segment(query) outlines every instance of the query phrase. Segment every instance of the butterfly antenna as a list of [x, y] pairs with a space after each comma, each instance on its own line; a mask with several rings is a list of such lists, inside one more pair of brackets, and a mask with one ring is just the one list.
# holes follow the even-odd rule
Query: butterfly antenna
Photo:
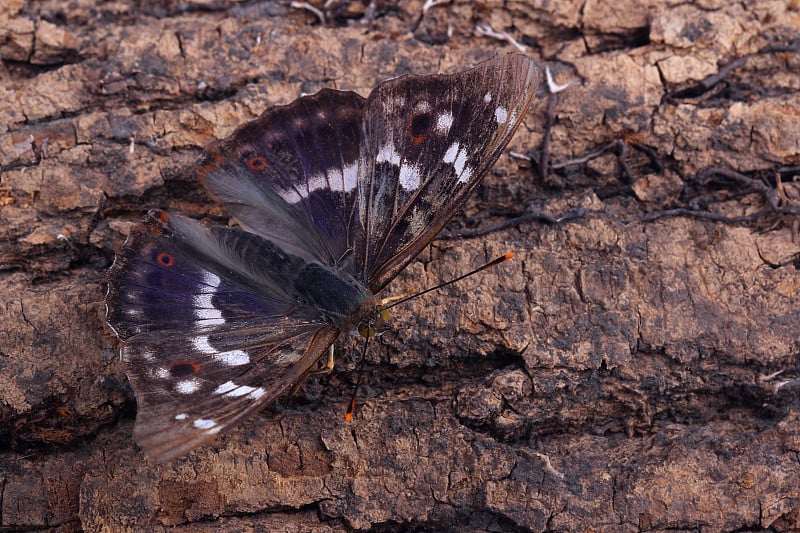
[[402, 298], [385, 307], [384, 310], [387, 310], [409, 300], [450, 285], [501, 263], [514, 257], [515, 255], [513, 252], [509, 252], [473, 270], [448, 281]]
[[345, 417], [345, 422], [350, 423], [351, 422], [355, 412], [356, 400], [364, 372], [367, 349], [370, 337], [369, 334], [364, 337], [364, 342], [361, 360], [359, 364], [359, 368], [357, 380]]

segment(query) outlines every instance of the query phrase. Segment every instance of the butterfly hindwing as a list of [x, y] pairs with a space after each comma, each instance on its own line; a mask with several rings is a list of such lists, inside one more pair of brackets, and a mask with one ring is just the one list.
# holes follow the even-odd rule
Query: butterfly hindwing
[[510, 54], [485, 62], [473, 69], [448, 75], [424, 76], [406, 76], [384, 82], [374, 89], [367, 100], [364, 113], [365, 137], [362, 147], [359, 180], [360, 223], [366, 240], [356, 244], [355, 253], [369, 287], [374, 291], [381, 289], [423, 249], [458, 211], [500, 155], [527, 112], [541, 76], [538, 68], [532, 60], [521, 54]]
[[153, 210], [133, 231], [110, 271], [108, 320], [125, 342], [122, 349], [122, 361], [137, 397], [138, 409], [135, 438], [145, 452], [159, 460], [170, 459], [210, 439], [245, 416], [274, 399], [304, 375], [317, 362], [339, 333], [337, 329], [327, 324], [316, 309], [297, 304], [299, 296], [286, 281], [290, 276], [280, 269], [292, 267], [292, 257], [271, 249], [273, 244], [255, 235], [227, 228], [206, 229], [192, 221]]
[[123, 348], [123, 361], [136, 394], [138, 411], [133, 438], [147, 455], [161, 462], [177, 457], [210, 440], [275, 399], [294, 383], [300, 381], [340, 333], [333, 327], [324, 327], [300, 334], [283, 342], [276, 340], [256, 346], [241, 346], [229, 357], [236, 357], [237, 352], [247, 351], [251, 358], [261, 361], [234, 369], [210, 360], [206, 351], [184, 337], [138, 336], [128, 341]]

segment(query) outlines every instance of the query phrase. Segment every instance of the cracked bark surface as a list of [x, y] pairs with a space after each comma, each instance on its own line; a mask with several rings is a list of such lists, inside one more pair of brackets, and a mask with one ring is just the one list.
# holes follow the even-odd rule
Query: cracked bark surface
[[[359, 20], [367, 13], [363, 2], [335, 2], [322, 26], [314, 13], [282, 2], [102, 3], [10, 0], [0, 11], [0, 529], [70, 531], [321, 531], [374, 530], [533, 531], [698, 531], [795, 530], [800, 527], [800, 317], [797, 232], [800, 96], [799, 11], [790, 3], [767, 2], [675, 4], [648, 2], [453, 2], [422, 11], [421, 1], [377, 2], [371, 30]], [[203, 146], [274, 105], [327, 86], [367, 93], [381, 79], [402, 74], [459, 70], [512, 46], [503, 40], [473, 34], [477, 24], [507, 34], [548, 64], [557, 82], [581, 81], [558, 94], [549, 144], [550, 169], [546, 180], [536, 173], [549, 95], [544, 90], [509, 148], [534, 160], [503, 156], [463, 213], [391, 286], [394, 295], [429, 286], [509, 250], [517, 259], [395, 310], [389, 331], [372, 345], [354, 424], [343, 423], [360, 344], [344, 338], [333, 374], [309, 379], [296, 398], [285, 399], [214, 443], [164, 466], [146, 462], [131, 439], [136, 404], [117, 361], [117, 340], [104, 324], [104, 274], [132, 223], [153, 206], [222, 224], [227, 217], [198, 186], [191, 169]], [[449, 237], [539, 211], [556, 215], [579, 207], [587, 214], [554, 226], [524, 219], [485, 236]], [[767, 209], [772, 197], [779, 207], [745, 222], [723, 222]], [[619, 139], [623, 149], [578, 161]], [[679, 207], [697, 215], [642, 218]], [[735, 170], [738, 180], [708, 168]]]

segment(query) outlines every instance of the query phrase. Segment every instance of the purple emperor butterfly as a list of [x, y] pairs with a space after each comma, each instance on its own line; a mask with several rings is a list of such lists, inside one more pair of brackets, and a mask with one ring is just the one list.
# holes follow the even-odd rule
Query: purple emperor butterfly
[[273, 107], [207, 149], [198, 167], [199, 178], [242, 227], [205, 227], [196, 221], [153, 210], [132, 231], [109, 272], [107, 321], [123, 341], [121, 356], [139, 405], [133, 437], [146, 454], [161, 462], [172, 459], [208, 441], [271, 402], [312, 371], [341, 332], [360, 331], [380, 314], [378, 292], [421, 252], [461, 207], [496, 161], [526, 114], [540, 79], [540, 70], [531, 59], [516, 53], [486, 61], [473, 69], [449, 75], [405, 76], [383, 82], [366, 99], [354, 93], [325, 89], [284, 106]]

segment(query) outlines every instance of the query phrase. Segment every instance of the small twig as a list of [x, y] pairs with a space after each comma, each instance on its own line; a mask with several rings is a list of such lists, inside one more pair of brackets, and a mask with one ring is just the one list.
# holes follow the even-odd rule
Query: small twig
[[326, 17], [324, 12], [307, 2], [292, 1], [290, 5], [293, 8], [300, 9], [304, 9], [312, 13], [318, 17], [320, 21], [320, 24], [324, 26], [326, 23]]
[[548, 64], [545, 68], [546, 77], [548, 88], [552, 96], [565, 90], [571, 86], [581, 82], [578, 80], [573, 80], [564, 84], [560, 84], [556, 83], [552, 75]]
[[545, 214], [533, 208], [529, 208], [527, 212], [506, 220], [475, 229], [463, 229], [443, 232], [440, 238], [446, 239], [461, 238], [471, 238], [483, 236], [492, 233], [519, 226], [528, 222], [539, 221], [551, 225], [555, 225], [585, 216], [590, 211], [585, 208], [577, 208], [567, 212], [557, 217]]
[[722, 176], [747, 187], [750, 192], [757, 192], [763, 197], [768, 207], [751, 214], [733, 217], [724, 216], [706, 211], [693, 209], [679, 208], [649, 213], [639, 220], [644, 221], [652, 221], [663, 217], [682, 216], [687, 216], [728, 223], [737, 223], [750, 222], [773, 214], [788, 216], [796, 218], [800, 216], [800, 208], [785, 204], [789, 201], [781, 194], [782, 184], [774, 188], [760, 180], [752, 178], [730, 169], [722, 167], [708, 167], [698, 172], [696, 177], [703, 184], [707, 184], [714, 176]]
[[425, 15], [428, 11], [434, 7], [445, 4], [449, 4], [452, 0], [426, 0], [422, 7], [421, 11], [415, 22], [410, 29], [411, 33], [414, 33], [419, 27]]
[[98, 82], [101, 86], [125, 80], [135, 76], [142, 72], [141, 70], [135, 69], [127, 73], [103, 79]]
[[474, 32], [476, 36], [483, 37], [488, 37], [507, 42], [516, 47], [520, 51], [527, 54], [528, 47], [518, 42], [505, 31], [497, 32], [487, 25], [476, 25]]
[[548, 455], [537, 452], [530, 452], [523, 449], [519, 452], [530, 458], [537, 458], [543, 462], [545, 471], [557, 478], [562, 480], [565, 479], [565, 475], [554, 468], [552, 464]]

